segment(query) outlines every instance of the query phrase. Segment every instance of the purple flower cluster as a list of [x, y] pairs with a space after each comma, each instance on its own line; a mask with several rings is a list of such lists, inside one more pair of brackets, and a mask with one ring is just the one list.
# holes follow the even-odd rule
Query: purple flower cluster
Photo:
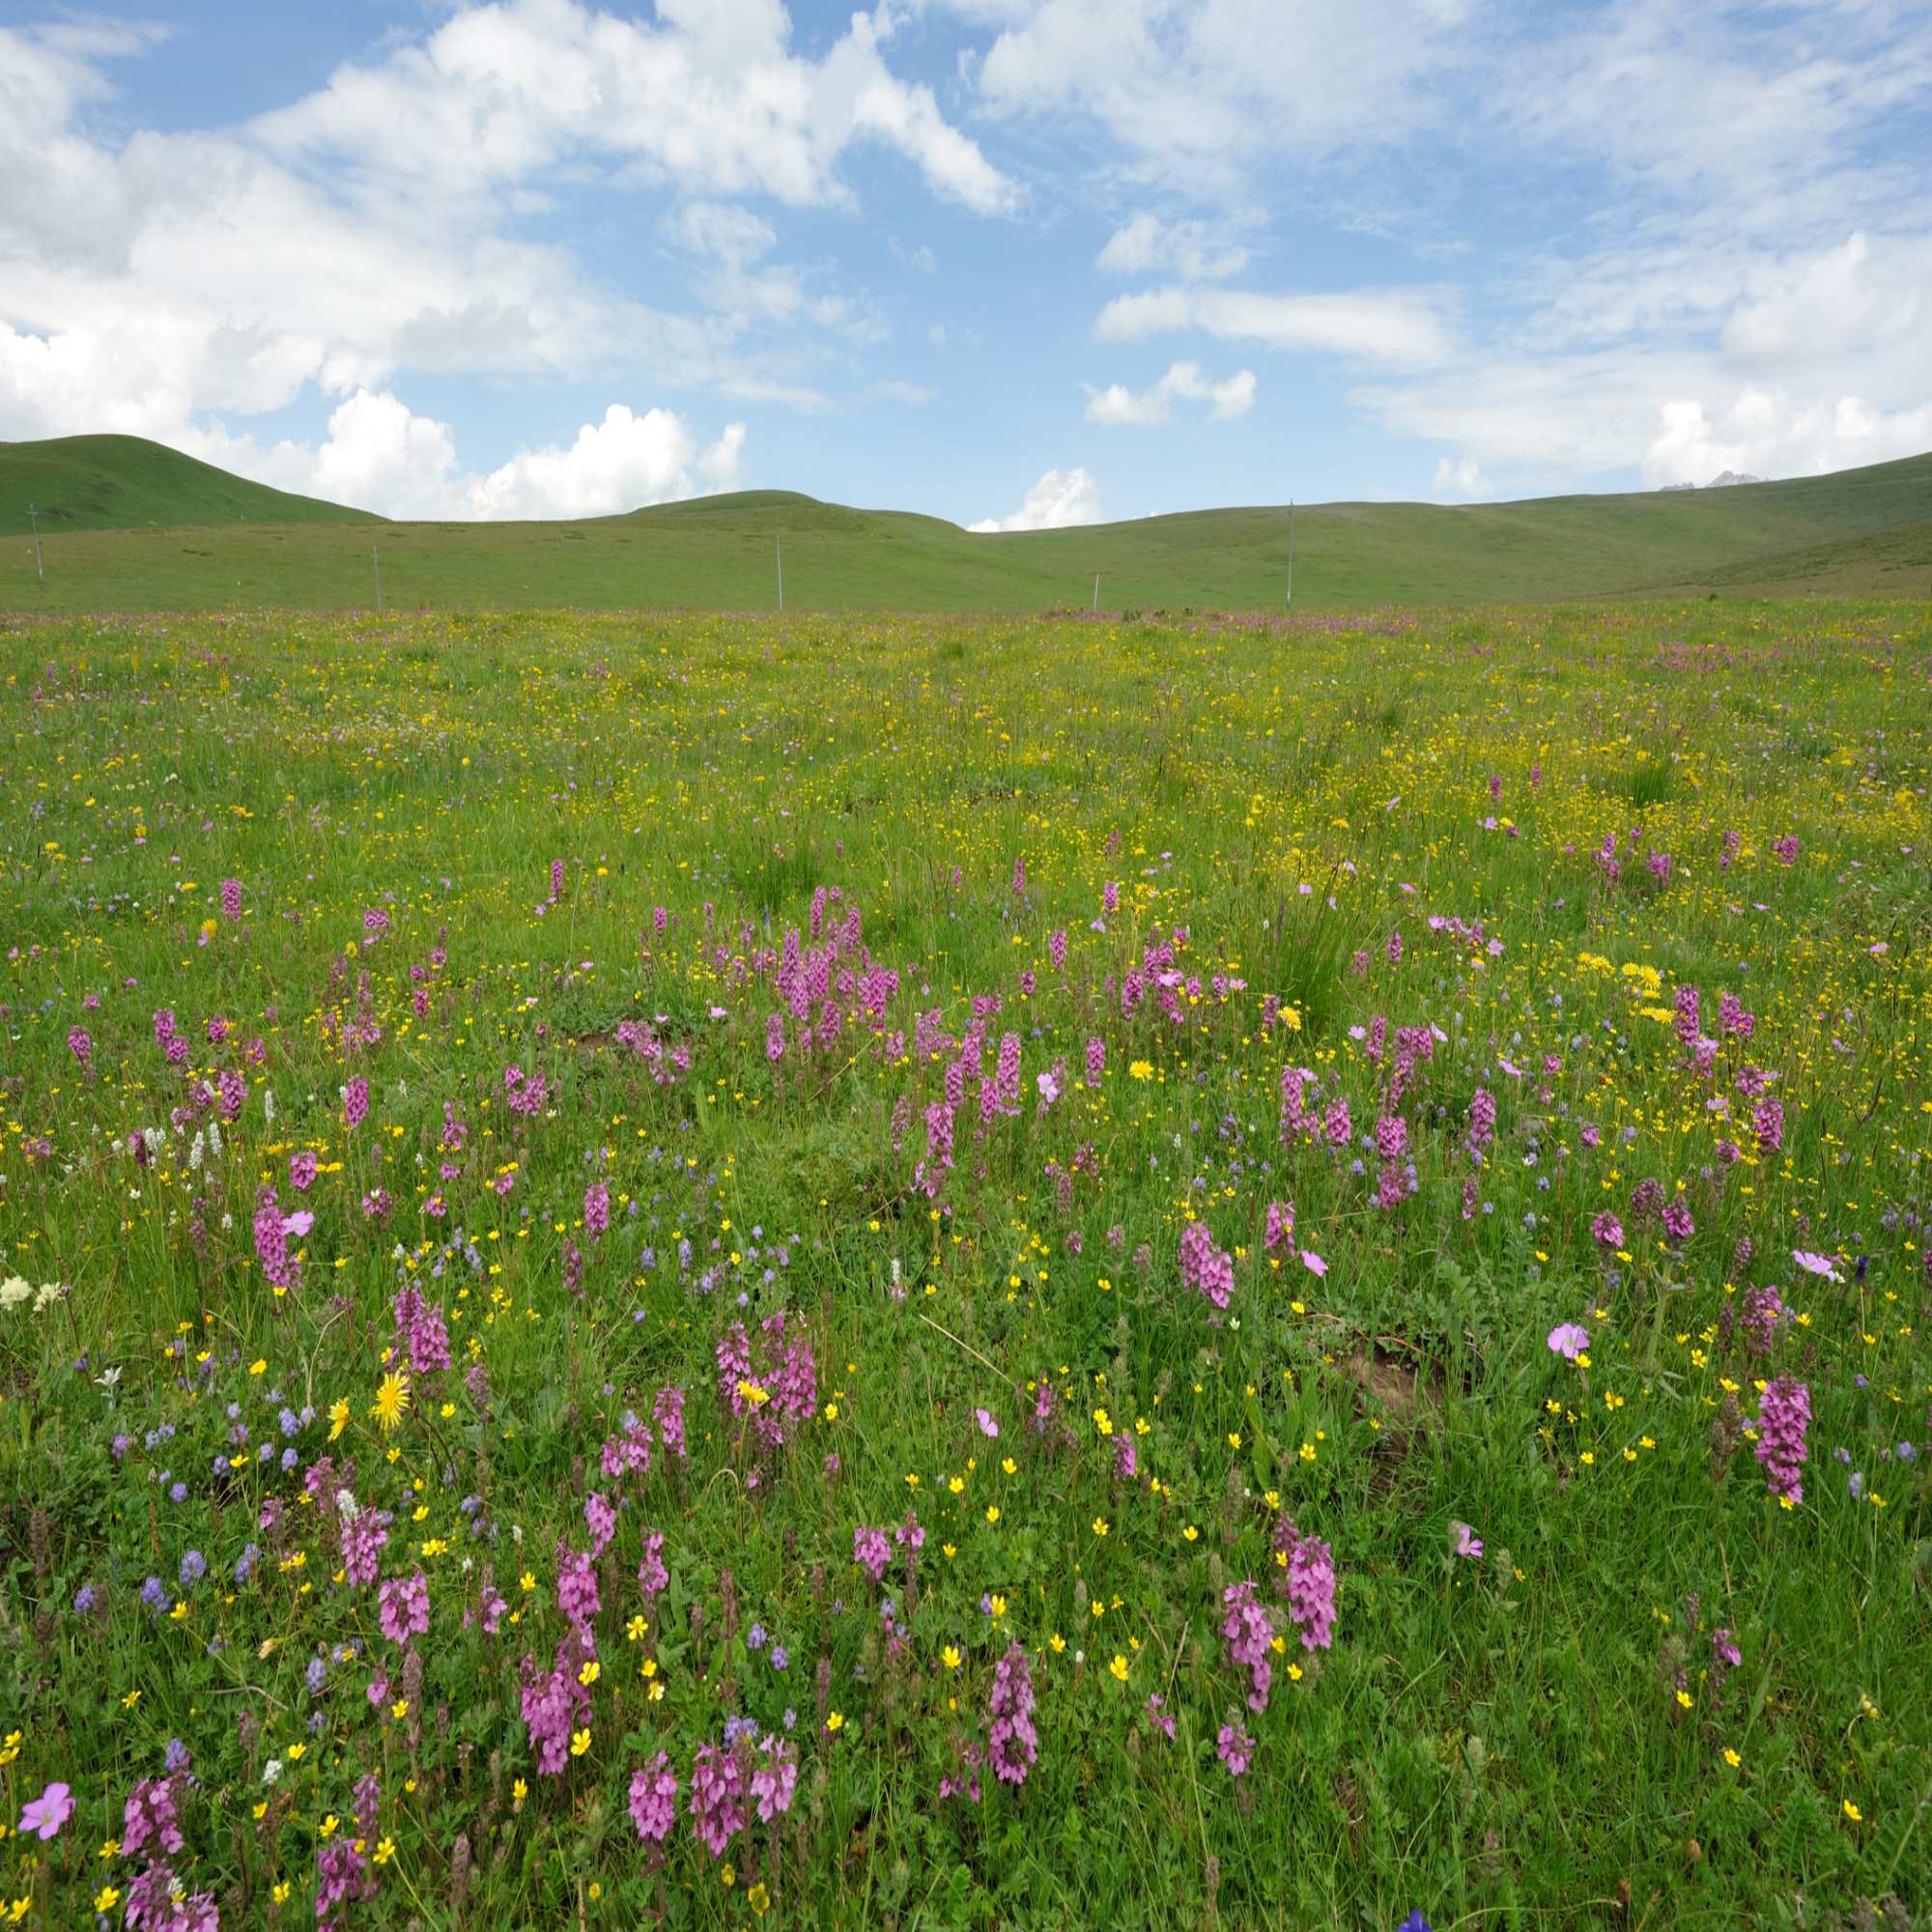
[[1335, 1608], [1336, 1577], [1330, 1546], [1321, 1539], [1301, 1535], [1291, 1518], [1283, 1515], [1278, 1523], [1272, 1544], [1277, 1566], [1285, 1573], [1276, 1583], [1298, 1629], [1304, 1650], [1331, 1647]]
[[1755, 1457], [1765, 1470], [1772, 1495], [1795, 1505], [1803, 1501], [1802, 1472], [1807, 1454], [1806, 1437], [1810, 1416], [1809, 1389], [1803, 1381], [1781, 1377], [1767, 1383], [1761, 1399]]
[[1032, 1720], [1035, 1698], [1026, 1653], [1017, 1643], [1010, 1643], [996, 1666], [994, 1683], [989, 1698], [990, 1728], [987, 1753], [999, 1779], [1021, 1786], [1037, 1756], [1037, 1736]]
[[1218, 1248], [1205, 1223], [1190, 1222], [1180, 1237], [1179, 1260], [1183, 1284], [1206, 1297], [1219, 1310], [1229, 1306], [1234, 1283], [1233, 1257], [1225, 1251]]
[[1250, 1688], [1246, 1697], [1250, 1709], [1259, 1715], [1267, 1709], [1271, 1681], [1269, 1656], [1275, 1634], [1270, 1612], [1259, 1602], [1258, 1585], [1251, 1579], [1228, 1586], [1224, 1592], [1226, 1614], [1221, 1628], [1231, 1662], [1250, 1672]]

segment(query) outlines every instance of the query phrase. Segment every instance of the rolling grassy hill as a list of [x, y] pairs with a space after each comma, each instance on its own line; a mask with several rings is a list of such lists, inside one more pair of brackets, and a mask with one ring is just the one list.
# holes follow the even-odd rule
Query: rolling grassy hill
[[0, 538], [26, 534], [30, 531], [29, 504], [37, 505], [42, 536], [87, 530], [306, 523], [365, 524], [382, 522], [370, 514], [257, 484], [161, 444], [129, 436], [94, 435], [23, 442], [0, 442]]
[[[780, 545], [788, 611], [1024, 611], [1090, 603], [1096, 571], [1103, 609], [1274, 608], [1282, 603], [1287, 515], [1280, 507], [1213, 510], [1062, 530], [980, 535], [920, 514], [851, 509], [784, 491], [760, 491], [696, 499], [597, 520], [523, 524], [391, 523], [270, 491], [130, 439], [103, 438], [0, 446], [0, 533], [14, 528], [14, 495], [50, 451], [69, 451], [70, 473], [95, 479], [88, 513], [100, 526], [120, 503], [143, 509], [118, 528], [80, 526], [81, 511], [43, 545], [47, 582], [37, 585], [27, 545], [0, 540], [0, 608], [43, 611], [373, 607], [378, 557], [385, 601], [395, 607], [770, 609], [775, 603]], [[1304, 607], [1815, 591], [1920, 597], [1932, 587], [1932, 455], [1815, 477], [1709, 491], [1566, 497], [1465, 507], [1340, 502], [1296, 511], [1294, 604]]]

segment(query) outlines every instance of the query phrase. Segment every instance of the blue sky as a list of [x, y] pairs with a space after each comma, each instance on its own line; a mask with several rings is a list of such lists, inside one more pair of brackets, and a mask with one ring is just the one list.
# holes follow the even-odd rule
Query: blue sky
[[403, 516], [588, 515], [718, 488], [771, 487], [1015, 527], [1243, 502], [1403, 497], [1443, 501], [1812, 472], [1932, 448], [1932, 11], [1919, 0], [1592, 6], [1427, 0], [882, 0], [870, 10], [773, 0], [282, 6], [190, 0], [133, 14], [15, 5], [0, 29], [0, 440], [110, 429], [152, 436], [263, 479]]

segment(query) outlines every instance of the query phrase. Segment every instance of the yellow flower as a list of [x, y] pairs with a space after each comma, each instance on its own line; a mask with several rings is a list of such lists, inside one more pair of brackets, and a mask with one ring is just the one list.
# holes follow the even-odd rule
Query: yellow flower
[[1191, 1523], [1184, 1528], [1182, 1534], [1185, 1541], [1192, 1543], [1198, 1539], [1199, 1531], [1197, 1526]]
[[393, 1839], [385, 1835], [379, 1841], [374, 1853], [374, 1861], [379, 1865], [386, 1864], [395, 1853], [395, 1845]]
[[1734, 1747], [1726, 1747], [1723, 1753], [1724, 1760], [1730, 1768], [1735, 1769], [1740, 1768], [1742, 1760], [1740, 1754]]
[[1110, 1662], [1109, 1670], [1116, 1679], [1124, 1683], [1128, 1675], [1128, 1663], [1123, 1654], [1116, 1653]]
[[325, 1838], [331, 1836], [338, 1827], [338, 1820], [335, 1814], [326, 1814], [319, 1826], [319, 1835]]
[[768, 1890], [763, 1882], [753, 1884], [746, 1893], [746, 1901], [755, 1916], [762, 1917], [768, 1908], [770, 1902]]
[[1675, 1693], [1678, 1704], [1685, 1709], [1691, 1708], [1693, 1700], [1689, 1691], [1680, 1688]]
[[736, 1392], [739, 1398], [753, 1407], [761, 1406], [770, 1400], [768, 1391], [757, 1384], [740, 1378], [736, 1385]]
[[844, 1719], [842, 1714], [836, 1710], [830, 1713], [825, 1722], [825, 1728], [830, 1733], [835, 1733], [843, 1727]]
[[1104, 1538], [1109, 1532], [1110, 1526], [1104, 1518], [1096, 1516], [1093, 1522], [1093, 1529], [1096, 1537]]
[[332, 1441], [338, 1438], [347, 1427], [351, 1415], [350, 1403], [345, 1399], [338, 1399], [329, 1406], [330, 1432], [328, 1439]]
[[1056, 1655], [1063, 1654], [1066, 1646], [1065, 1637], [1056, 1631], [1049, 1639], [1049, 1646]]
[[520, 1811], [527, 1797], [528, 1787], [526, 1779], [519, 1777], [514, 1780], [512, 1785], [513, 1810]]
[[409, 1376], [393, 1371], [384, 1377], [370, 1412], [385, 1435], [393, 1430], [401, 1420], [409, 1406], [411, 1385]]
[[990, 1598], [991, 1615], [996, 1622], [1005, 1616], [1007, 1609], [1007, 1600], [1004, 1595], [993, 1593]]
[[1152, 1072], [1151, 1063], [1144, 1059], [1137, 1059], [1130, 1064], [1128, 1070], [1131, 1077], [1138, 1081], [1146, 1081], [1151, 1078]]
[[949, 1644], [943, 1648], [941, 1655], [944, 1666], [950, 1670], [957, 1669], [961, 1662], [961, 1654], [956, 1647]]
[[1857, 1804], [1847, 1798], [1842, 1804], [1842, 1808], [1845, 1816], [1851, 1823], [1862, 1822], [1862, 1815]]
[[248, 1372], [251, 1377], [260, 1377], [265, 1373], [268, 1365], [265, 1358], [257, 1358], [250, 1366]]
[[590, 1749], [591, 1734], [588, 1728], [582, 1728], [573, 1733], [569, 1751], [573, 1757], [581, 1757]]
[[93, 1901], [96, 1912], [103, 1915], [111, 1911], [119, 1901], [122, 1893], [110, 1884], [101, 1888]]
[[990, 1524], [996, 1524], [1000, 1519], [1001, 1512], [997, 1505], [989, 1505], [985, 1511], [985, 1520]]
[[600, 1674], [600, 1665], [596, 1660], [592, 1659], [583, 1663], [578, 1675], [578, 1680], [582, 1686], [587, 1687], [592, 1685], [597, 1681]]
[[292, 1893], [292, 1881], [277, 1881], [271, 1888], [271, 1899], [277, 1905], [285, 1904]]

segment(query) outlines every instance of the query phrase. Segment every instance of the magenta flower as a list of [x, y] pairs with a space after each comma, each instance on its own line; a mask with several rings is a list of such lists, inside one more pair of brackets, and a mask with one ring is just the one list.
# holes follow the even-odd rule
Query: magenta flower
[[1814, 1252], [1794, 1250], [1792, 1258], [1797, 1265], [1808, 1272], [1834, 1283], [1842, 1279], [1833, 1262], [1827, 1256]]
[[1804, 1382], [1781, 1377], [1766, 1384], [1761, 1401], [1755, 1457], [1764, 1468], [1772, 1494], [1794, 1505], [1803, 1501], [1802, 1470], [1807, 1455], [1806, 1436], [1810, 1415], [1808, 1388]]
[[1252, 1759], [1255, 1747], [1255, 1739], [1242, 1728], [1230, 1722], [1220, 1728], [1217, 1738], [1217, 1753], [1232, 1776], [1237, 1777], [1245, 1774]]
[[629, 1811], [640, 1840], [661, 1845], [668, 1836], [674, 1825], [678, 1783], [667, 1752], [660, 1750], [648, 1764], [632, 1774], [629, 1791]]
[[983, 1406], [975, 1409], [976, 1423], [981, 1435], [991, 1439], [997, 1439], [1000, 1434], [1000, 1429], [997, 1421]]
[[1484, 1547], [1480, 1538], [1476, 1536], [1470, 1524], [1460, 1520], [1452, 1522], [1453, 1553], [1458, 1556], [1480, 1560], [1484, 1552]]
[[23, 1808], [17, 1829], [22, 1835], [31, 1833], [45, 1841], [54, 1839], [72, 1812], [74, 1805], [68, 1783], [55, 1781], [48, 1784], [40, 1796], [27, 1804]]
[[1561, 1355], [1567, 1360], [1574, 1361], [1589, 1345], [1589, 1335], [1587, 1330], [1576, 1322], [1560, 1323], [1550, 1330], [1547, 1339], [1550, 1350]]
[[1000, 1780], [1022, 1786], [1037, 1755], [1037, 1735], [1031, 1719], [1035, 1700], [1027, 1656], [1017, 1643], [1011, 1643], [997, 1664], [988, 1707], [991, 1719], [988, 1741], [988, 1757]]

